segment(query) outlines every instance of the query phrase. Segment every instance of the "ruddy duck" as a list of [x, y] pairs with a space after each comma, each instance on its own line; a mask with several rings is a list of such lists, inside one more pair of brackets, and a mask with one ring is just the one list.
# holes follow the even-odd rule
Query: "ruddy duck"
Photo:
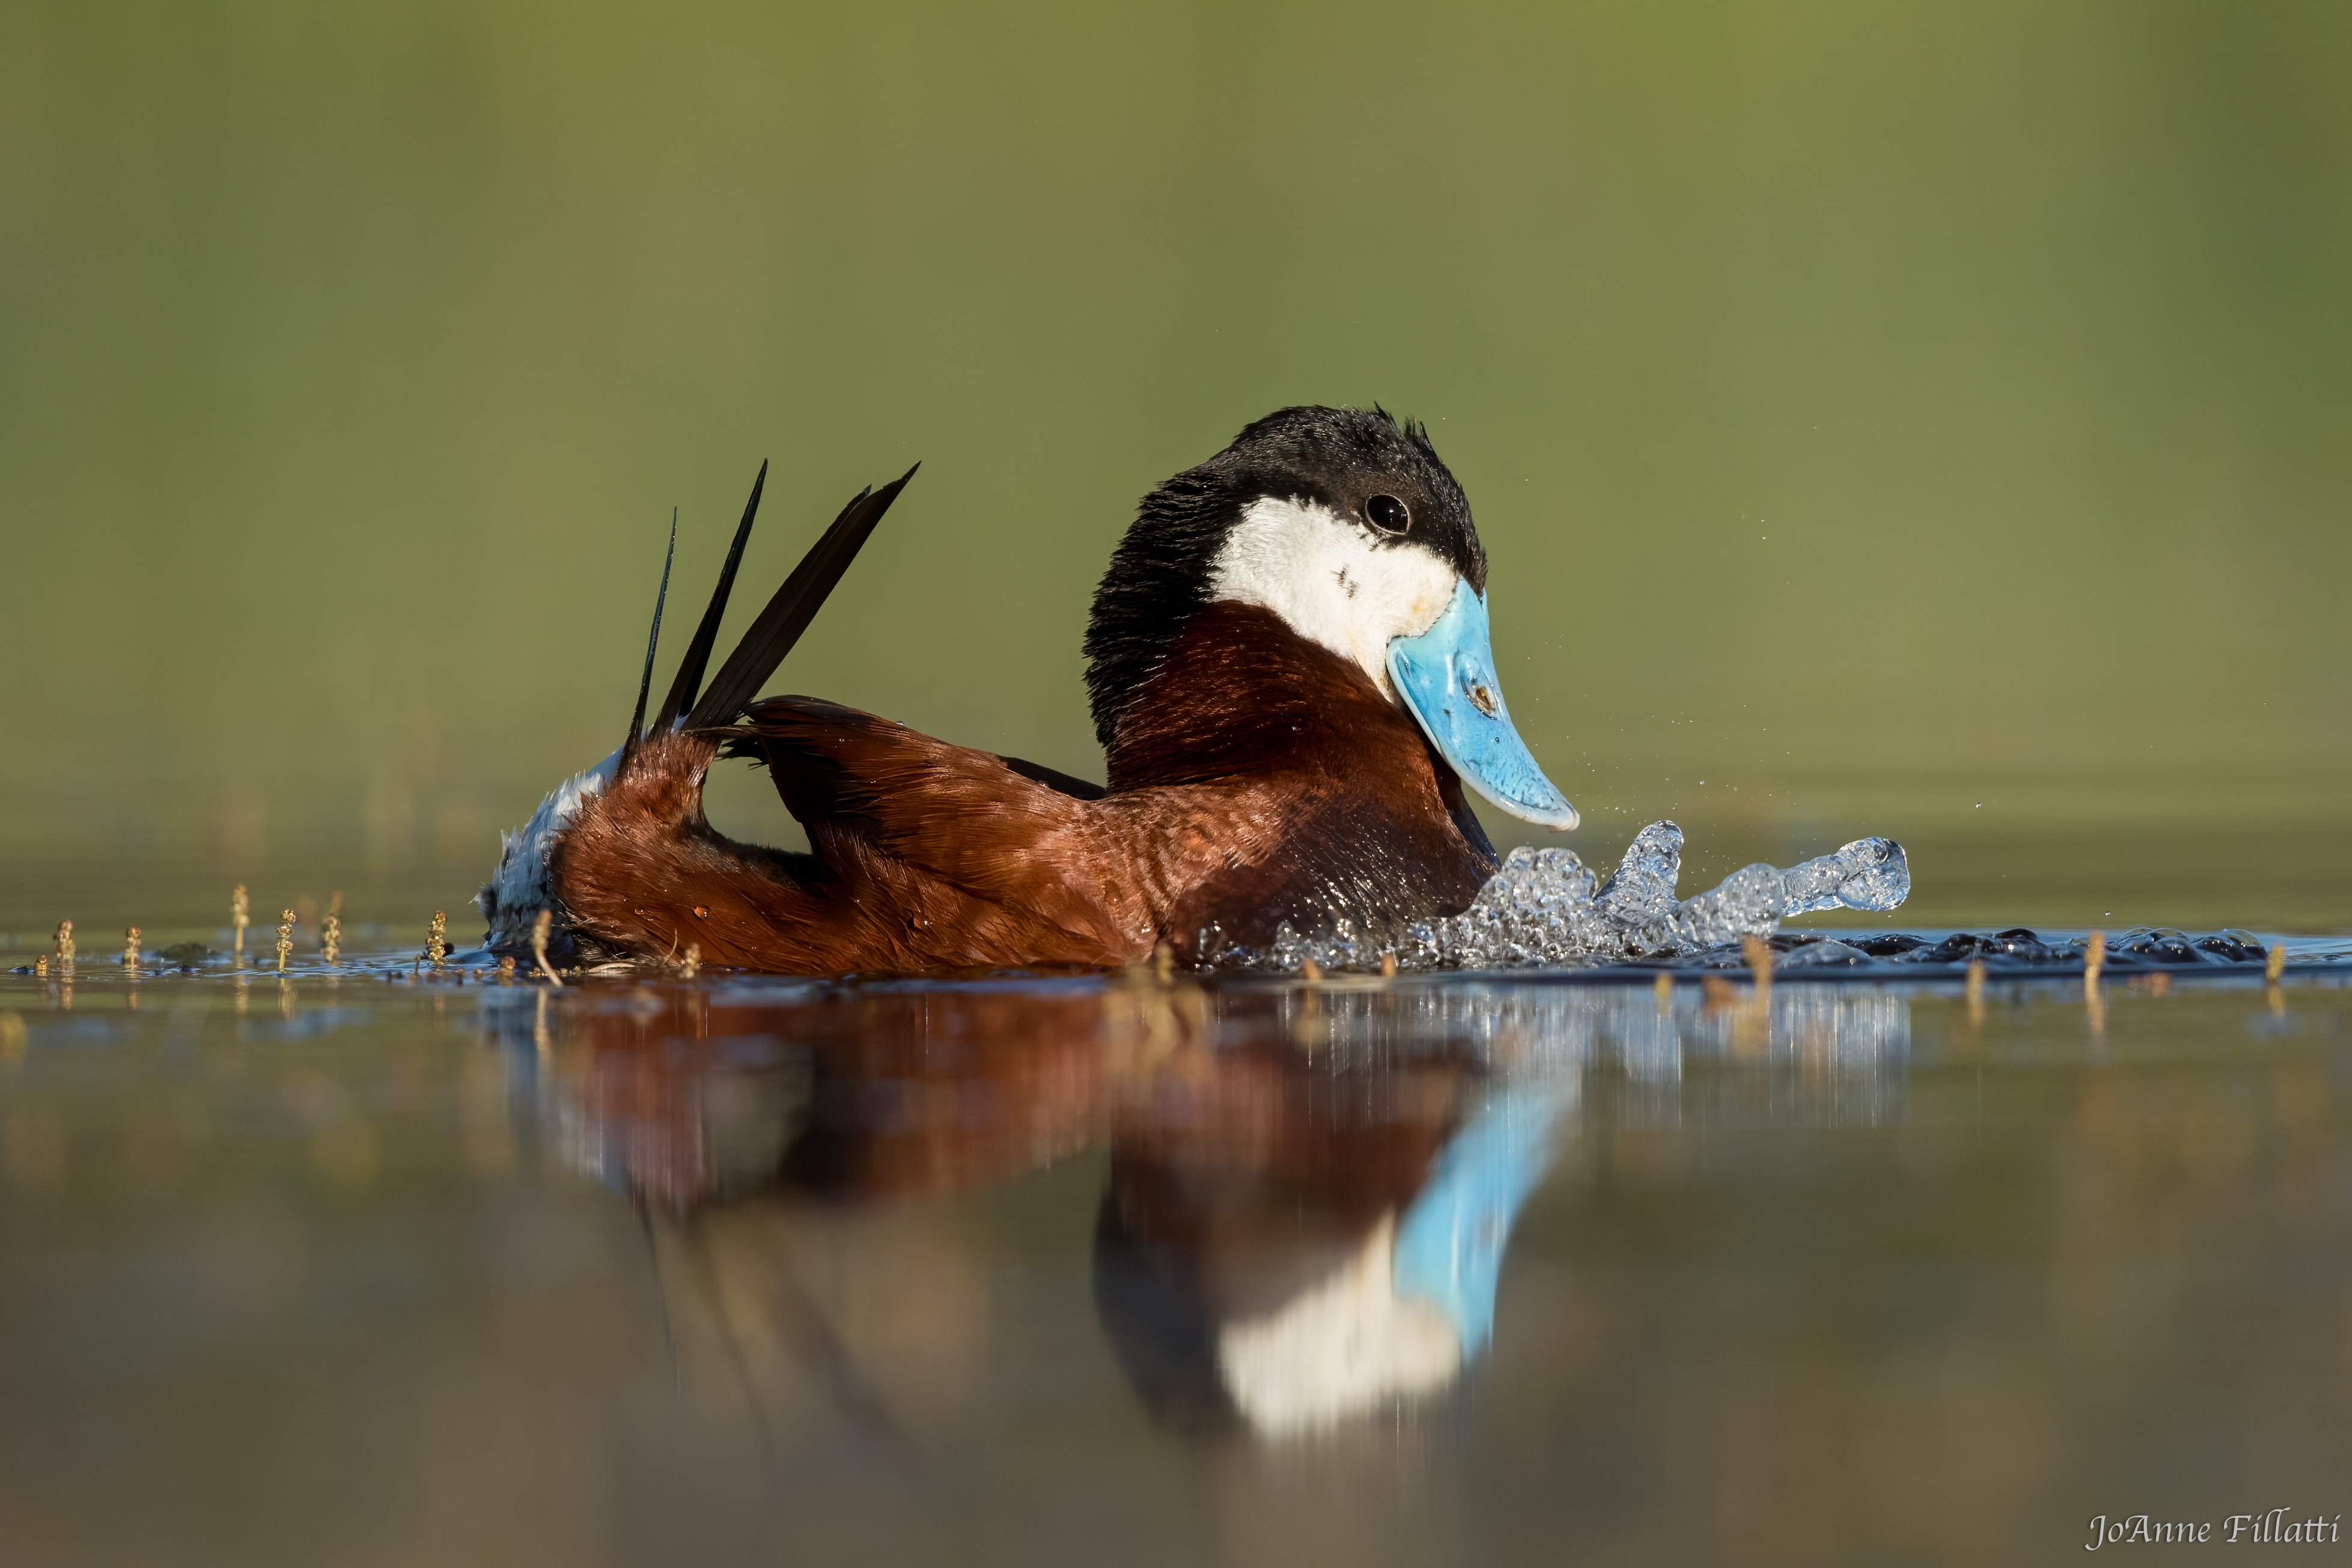
[[[1497, 862], [1461, 786], [1522, 820], [1567, 830], [1577, 813], [1529, 756], [1505, 707], [1488, 641], [1487, 561], [1465, 499], [1421, 425], [1372, 411], [1295, 406], [1253, 423], [1224, 450], [1145, 496], [1096, 593], [1086, 639], [1087, 686], [1108, 779], [1101, 787], [1024, 760], [949, 744], [883, 718], [808, 696], [754, 699], [913, 473], [853, 500], [785, 582], [707, 687], [701, 684], [761, 493], [756, 483], [714, 594], [661, 707], [646, 722], [654, 647], [624, 746], [553, 792], [506, 849], [480, 900], [493, 950], [522, 951], [543, 910], [572, 962], [675, 960], [694, 948], [709, 965], [801, 974], [915, 973], [1039, 965], [1123, 966], [1167, 946], [1186, 962], [1345, 919], [1368, 936], [1467, 906]], [[740, 843], [714, 831], [700, 807], [707, 769], [723, 756], [763, 764], [811, 842], [804, 854]]]

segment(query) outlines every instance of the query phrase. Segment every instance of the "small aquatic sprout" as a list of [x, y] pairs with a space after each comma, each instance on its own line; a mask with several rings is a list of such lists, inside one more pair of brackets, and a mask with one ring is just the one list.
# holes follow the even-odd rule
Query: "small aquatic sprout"
[[445, 965], [450, 949], [446, 941], [446, 912], [436, 910], [432, 917], [425, 955], [425, 960], [437, 969]]
[[2287, 950], [2283, 943], [2272, 944], [2267, 950], [2264, 969], [2265, 983], [2274, 987], [2280, 983], [2287, 959]]
[[538, 912], [534, 920], [531, 936], [531, 946], [537, 967], [551, 984], [560, 988], [563, 983], [548, 960], [547, 948], [551, 925], [551, 912], [542, 906]]
[[1760, 1005], [1768, 999], [1772, 983], [1773, 953], [1768, 943], [1759, 936], [1749, 935], [1742, 938], [1743, 956], [1753, 976], [1757, 1000]]
[[56, 954], [61, 967], [69, 968], [75, 961], [77, 952], [73, 931], [73, 924], [70, 918], [60, 922], [54, 938]]
[[1392, 950], [1385, 950], [1381, 953], [1380, 963], [1380, 973], [1383, 978], [1393, 977], [1398, 972], [1397, 954]]
[[698, 944], [689, 944], [686, 949], [680, 967], [684, 977], [694, 978], [698, 975], [701, 960], [701, 955]]
[[[339, 963], [340, 942], [340, 915], [331, 905], [330, 911], [323, 918], [321, 938], [321, 952], [325, 964], [333, 965]], [[340, 894], [335, 902], [340, 904]]]
[[1671, 1015], [1674, 1003], [1674, 979], [1670, 973], [1662, 971], [1656, 976], [1654, 985], [1654, 1009], [1658, 1017], [1664, 1018]]
[[49, 973], [50, 958], [46, 955], [37, 956], [35, 967], [35, 974], [37, 977], [47, 978]]
[[516, 969], [515, 961], [511, 956], [502, 956], [498, 962], [499, 983], [503, 986], [512, 984]]
[[1321, 967], [1312, 956], [1300, 959], [1300, 972], [1303, 977], [1309, 981], [1321, 981], [1324, 977], [1324, 972]]
[[1172, 947], [1169, 943], [1162, 941], [1155, 946], [1152, 962], [1154, 977], [1163, 985], [1172, 982], [1174, 971], [1174, 956]]
[[2105, 959], [2106, 939], [2104, 930], [2095, 930], [2090, 934], [2086, 949], [2084, 982], [2086, 1011], [2092, 1034], [2095, 1038], [2103, 1038], [2105, 1019], [2104, 998], [2100, 988], [2100, 980]]
[[1965, 997], [1969, 1022], [1972, 1030], [1980, 1028], [1984, 1019], [1985, 1004], [1986, 966], [1981, 956], [1970, 959], [1966, 974]]
[[135, 973], [139, 967], [141, 956], [141, 929], [135, 925], [127, 928], [125, 945], [121, 961], [125, 969]]
[[296, 922], [296, 912], [289, 908], [282, 911], [281, 921], [277, 933], [276, 953], [278, 972], [281, 975], [285, 973], [288, 960], [292, 946], [292, 934]]
[[233, 891], [232, 912], [233, 942], [232, 956], [241, 958], [244, 933], [249, 923], [249, 904], [247, 887], [244, 884], [236, 884]]

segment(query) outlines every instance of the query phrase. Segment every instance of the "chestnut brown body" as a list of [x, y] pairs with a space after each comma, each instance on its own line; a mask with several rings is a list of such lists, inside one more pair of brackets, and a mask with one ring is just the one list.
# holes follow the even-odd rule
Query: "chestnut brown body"
[[[1356, 664], [1302, 637], [1265, 608], [1216, 601], [1192, 615], [1159, 667], [1126, 706], [1108, 747], [1108, 786], [1097, 798], [1045, 781], [992, 753], [947, 744], [887, 720], [811, 697], [782, 696], [750, 706], [744, 723], [722, 732], [659, 734], [646, 740], [564, 828], [548, 857], [552, 886], [575, 936], [616, 956], [662, 960], [698, 946], [704, 963], [793, 974], [913, 973], [1040, 965], [1108, 966], [1140, 961], [1163, 941], [1187, 959], [1221, 942], [1262, 946], [1285, 921], [1306, 933], [1347, 918], [1366, 933], [1467, 906], [1496, 862], [1455, 779], [1413, 723]], [[704, 776], [721, 753], [761, 760], [811, 841], [808, 854], [738, 843], [713, 831], [701, 811]]]

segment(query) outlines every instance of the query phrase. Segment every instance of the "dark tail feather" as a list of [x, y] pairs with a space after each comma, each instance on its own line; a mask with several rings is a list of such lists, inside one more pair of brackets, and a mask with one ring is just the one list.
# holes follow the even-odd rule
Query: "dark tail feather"
[[711, 655], [738, 570], [761, 497], [768, 464], [763, 460], [720, 573], [714, 593], [688, 648], [665, 700], [653, 724], [654, 733], [667, 733], [694, 701]]
[[919, 463], [895, 482], [855, 497], [784, 581], [688, 715], [687, 728], [699, 729], [731, 722], [752, 699], [794, 645], [877, 523], [919, 466]]
[[674, 508], [668, 543], [638, 692], [627, 736], [621, 752], [621, 765], [624, 768], [640, 742], [669, 578], [674, 559], [677, 530], [677, 512]]

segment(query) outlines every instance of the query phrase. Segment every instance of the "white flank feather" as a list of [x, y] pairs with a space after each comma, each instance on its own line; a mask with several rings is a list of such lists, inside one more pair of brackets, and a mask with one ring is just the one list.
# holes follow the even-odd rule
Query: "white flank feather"
[[522, 829], [501, 833], [502, 850], [499, 869], [476, 902], [490, 924], [487, 941], [499, 945], [527, 944], [537, 912], [545, 907], [562, 916], [551, 887], [549, 857], [554, 837], [571, 822], [585, 801], [604, 790], [616, 769], [621, 754], [618, 748], [599, 763], [570, 779], [549, 794]]

